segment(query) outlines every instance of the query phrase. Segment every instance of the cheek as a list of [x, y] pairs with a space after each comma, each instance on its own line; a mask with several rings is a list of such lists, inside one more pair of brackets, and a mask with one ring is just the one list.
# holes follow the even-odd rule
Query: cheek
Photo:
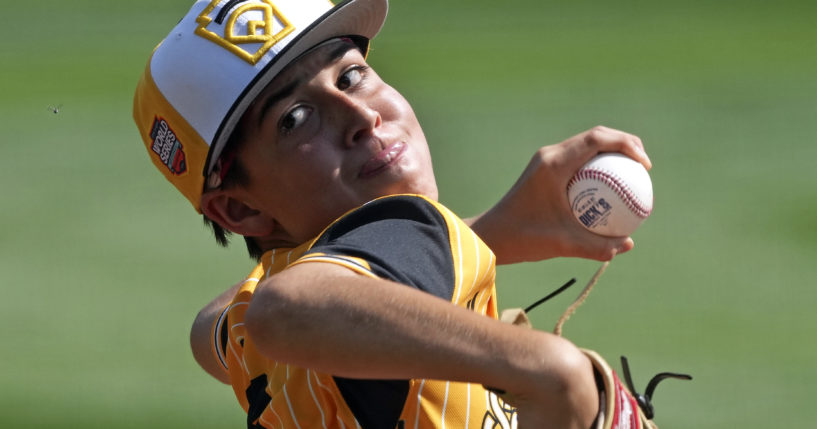
[[378, 109], [382, 117], [387, 120], [398, 120], [404, 123], [409, 127], [419, 126], [415, 113], [406, 99], [397, 91], [389, 85], [383, 84], [383, 88], [376, 93], [380, 96], [380, 101]]
[[335, 183], [339, 181], [341, 170], [341, 159], [336, 152], [329, 146], [318, 143], [301, 146], [283, 162], [284, 167], [280, 171], [279, 176], [284, 185], [291, 193], [295, 193], [304, 198], [328, 193]]

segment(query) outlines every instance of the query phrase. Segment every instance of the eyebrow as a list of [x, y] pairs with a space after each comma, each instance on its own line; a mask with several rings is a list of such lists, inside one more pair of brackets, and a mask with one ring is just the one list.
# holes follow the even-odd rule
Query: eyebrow
[[266, 99], [263, 104], [258, 119], [257, 127], [261, 127], [267, 114], [273, 109], [275, 105], [283, 99], [291, 95], [297, 87], [301, 85], [301, 80], [299, 79], [293, 82], [292, 82]]
[[[267, 114], [275, 107], [275, 105], [285, 98], [293, 94], [296, 88], [303, 84], [304, 79], [300, 78], [293, 81], [268, 97], [264, 101], [259, 114], [257, 127], [260, 127], [263, 123]], [[324, 61], [319, 68], [322, 69], [338, 61], [350, 50], [357, 47], [351, 43], [343, 43], [334, 49], [326, 56]]]

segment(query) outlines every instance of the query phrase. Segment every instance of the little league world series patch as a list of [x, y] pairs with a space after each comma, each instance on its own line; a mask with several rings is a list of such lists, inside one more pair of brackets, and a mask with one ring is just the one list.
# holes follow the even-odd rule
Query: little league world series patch
[[153, 124], [150, 135], [152, 142], [151, 149], [159, 158], [164, 165], [175, 175], [179, 175], [187, 172], [186, 158], [182, 144], [167, 122], [162, 118], [156, 117]]

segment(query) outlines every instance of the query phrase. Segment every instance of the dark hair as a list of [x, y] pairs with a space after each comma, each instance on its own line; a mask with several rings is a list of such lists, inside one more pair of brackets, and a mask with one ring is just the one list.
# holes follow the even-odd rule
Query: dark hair
[[[250, 180], [246, 170], [238, 158], [235, 154], [240, 148], [244, 141], [243, 133], [238, 126], [226, 143], [224, 152], [222, 154], [222, 158], [230, 154], [232, 159], [221, 181], [220, 188], [227, 189], [239, 187], [248, 185]], [[211, 229], [218, 244], [223, 247], [227, 247], [229, 245], [232, 232], [222, 227], [217, 223], [203, 214], [203, 221], [206, 226]], [[258, 261], [263, 254], [263, 251], [253, 238], [244, 236], [244, 240], [250, 257]]]

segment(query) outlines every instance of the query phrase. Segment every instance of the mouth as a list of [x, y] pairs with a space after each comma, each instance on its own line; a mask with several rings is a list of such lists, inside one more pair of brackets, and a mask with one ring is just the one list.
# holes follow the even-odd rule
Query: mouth
[[393, 143], [385, 147], [366, 162], [361, 169], [359, 175], [360, 178], [366, 178], [374, 176], [384, 171], [393, 165], [402, 156], [406, 149], [406, 143], [401, 141], [399, 142]]

